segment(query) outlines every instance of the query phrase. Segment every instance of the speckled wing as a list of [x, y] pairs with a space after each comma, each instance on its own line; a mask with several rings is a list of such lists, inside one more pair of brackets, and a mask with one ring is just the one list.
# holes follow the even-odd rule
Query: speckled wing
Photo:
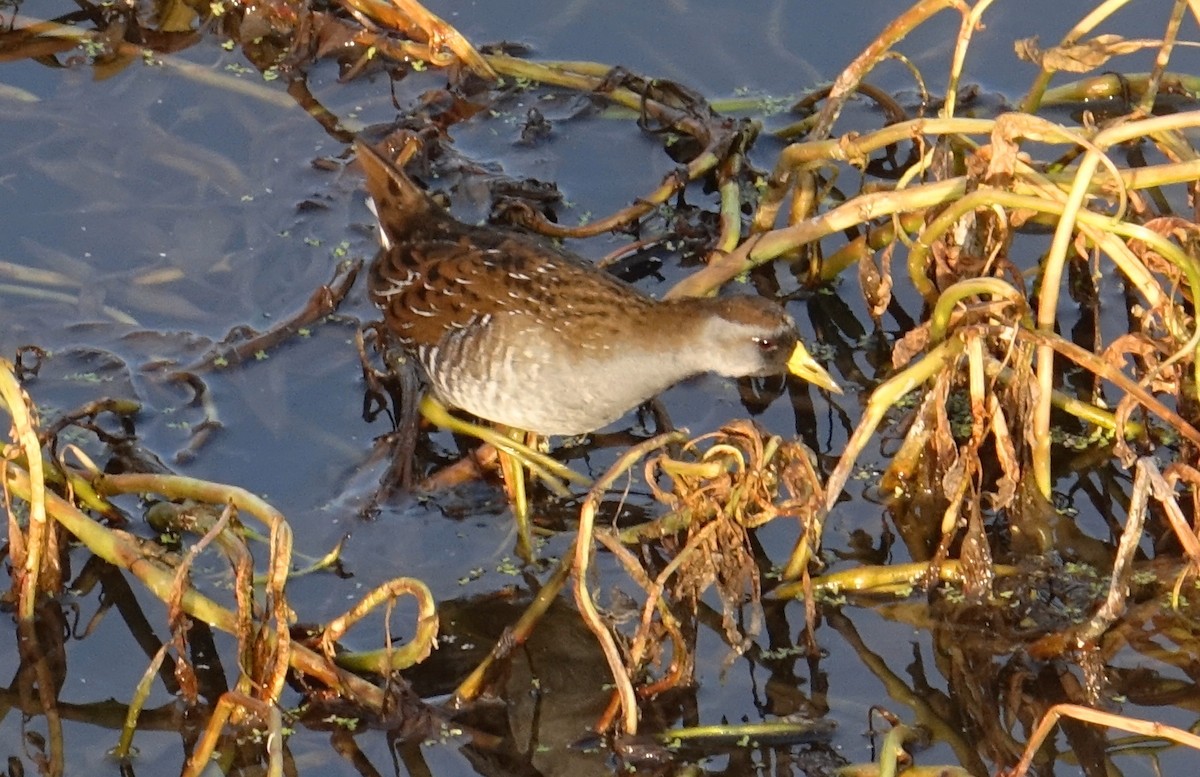
[[515, 235], [457, 225], [463, 231], [457, 237], [431, 223], [390, 248], [375, 261], [370, 274], [370, 293], [404, 346], [411, 350], [438, 345], [449, 332], [487, 325], [494, 317], [514, 315], [526, 319], [528, 327], [576, 339], [593, 339], [607, 336], [606, 315], [595, 318], [595, 311], [634, 310], [646, 307], [651, 301], [634, 288], [572, 256]]

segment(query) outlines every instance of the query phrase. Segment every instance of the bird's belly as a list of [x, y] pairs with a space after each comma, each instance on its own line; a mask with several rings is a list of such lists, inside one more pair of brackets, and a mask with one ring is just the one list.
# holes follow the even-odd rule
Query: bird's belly
[[500, 424], [545, 435], [576, 435], [592, 431], [607, 425], [624, 414], [625, 408], [612, 412], [597, 413], [595, 408], [569, 408], [561, 406], [550, 407], [544, 402], [531, 403], [522, 401], [518, 398], [497, 403], [488, 403], [472, 407], [469, 403], [472, 398], [468, 397], [460, 401], [450, 400], [453, 404], [475, 415]]
[[585, 357], [564, 360], [543, 345], [499, 349], [488, 358], [460, 360], [454, 372], [428, 371], [435, 392], [442, 401], [490, 421], [546, 435], [574, 435], [593, 431], [609, 424], [673, 383], [644, 374], [638, 381], [629, 381], [631, 366], [625, 358], [592, 359]]
[[443, 402], [493, 422], [545, 435], [574, 435], [589, 432], [607, 425], [625, 413], [633, 405], [613, 401], [597, 390], [578, 391], [553, 381], [527, 379], [517, 380], [491, 380], [468, 389], [449, 381], [434, 384], [434, 391]]

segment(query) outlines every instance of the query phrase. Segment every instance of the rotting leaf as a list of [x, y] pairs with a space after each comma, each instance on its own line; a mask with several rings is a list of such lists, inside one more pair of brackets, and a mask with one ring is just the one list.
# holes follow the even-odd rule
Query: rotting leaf
[[1175, 364], [1161, 367], [1161, 354], [1169, 349], [1152, 341], [1147, 335], [1136, 333], [1130, 333], [1117, 337], [1103, 352], [1102, 357], [1116, 369], [1122, 370], [1127, 356], [1133, 356], [1140, 361], [1146, 374], [1152, 375], [1153, 378], [1147, 388], [1154, 393], [1164, 393], [1178, 395], [1181, 390], [1181, 376]]
[[946, 473], [947, 482], [953, 482], [948, 473], [958, 459], [958, 448], [954, 441], [953, 428], [947, 410], [952, 380], [952, 374], [946, 370], [938, 374], [930, 394], [936, 398], [932, 407], [934, 420], [933, 442], [937, 460], [938, 471]]
[[[804, 444], [767, 437], [754, 423], [745, 421], [728, 424], [718, 432], [689, 442], [684, 449], [687, 458], [659, 457], [648, 463], [648, 479], [658, 499], [671, 507], [673, 515], [687, 519], [685, 544], [673, 553], [680, 565], [670, 584], [671, 597], [694, 608], [708, 589], [713, 587], [722, 604], [722, 628], [733, 651], [731, 658], [743, 652], [762, 625], [759, 607], [761, 584], [751, 533], [757, 527], [783, 515], [800, 517], [802, 525], [823, 501], [823, 491]], [[657, 488], [655, 471], [670, 478], [670, 490]], [[780, 486], [788, 491], [787, 499], [780, 500]], [[702, 453], [697, 450], [701, 443], [711, 443]], [[663, 519], [664, 525], [676, 519]]]
[[321, 58], [335, 54], [342, 54], [355, 43], [357, 37], [362, 30], [331, 14], [314, 11], [310, 14], [311, 34], [316, 43], [315, 58]]
[[1004, 188], [1010, 187], [1016, 171], [1020, 148], [1017, 141], [1018, 136], [1015, 131], [1009, 131], [1013, 125], [1009, 122], [997, 122], [996, 127], [992, 134], [992, 143], [979, 151], [972, 158], [986, 158], [987, 164], [983, 179], [988, 185]]
[[1044, 50], [1039, 47], [1037, 36], [1016, 41], [1014, 45], [1015, 52], [1019, 58], [1032, 62], [1049, 71], [1084, 73], [1101, 67], [1112, 57], [1136, 52], [1141, 49], [1161, 45], [1162, 41], [1148, 40], [1128, 40], [1117, 34], [1104, 34], [1070, 46], [1054, 47]]
[[929, 344], [930, 328], [929, 322], [925, 322], [905, 333], [893, 346], [892, 357], [892, 367], [898, 370], [904, 367], [917, 355], [924, 351]]
[[992, 495], [992, 509], [1004, 509], [1013, 503], [1020, 477], [1020, 465], [1015, 444], [1012, 438], [1006, 416], [998, 398], [994, 394], [989, 396], [991, 411], [990, 421], [994, 442], [994, 452], [1002, 473], [998, 479], [995, 491]]
[[860, 285], [870, 307], [869, 314], [878, 323], [890, 304], [892, 297], [893, 281], [891, 271], [891, 260], [897, 243], [892, 242], [880, 253], [880, 266], [877, 267], [870, 253], [864, 255], [858, 263]]
[[169, 0], [158, 5], [156, 17], [158, 30], [162, 32], [179, 33], [192, 33], [198, 25], [198, 16], [195, 10], [187, 4], [178, 0]]
[[1125, 468], [1131, 467], [1137, 459], [1137, 455], [1131, 448], [1126, 440], [1125, 429], [1133, 412], [1140, 407], [1135, 397], [1126, 394], [1120, 401], [1115, 412], [1116, 424], [1116, 432], [1114, 440], [1113, 453]]
[[[1197, 242], [1200, 242], [1200, 225], [1181, 217], [1164, 216], [1147, 220], [1143, 226], [1166, 238], [1173, 238], [1191, 254], [1195, 255]], [[1143, 240], [1134, 239], [1127, 242], [1131, 251], [1153, 272], [1163, 274], [1174, 284], [1188, 284], [1188, 275], [1182, 272], [1181, 268], [1164, 257]], [[1189, 291], [1194, 295], [1195, 291], [1189, 287]]]
[[971, 599], [977, 601], [983, 600], [990, 594], [994, 578], [993, 561], [985, 530], [978, 492], [972, 481], [962, 505], [966, 513], [966, 531], [959, 554], [963, 576], [964, 593]]

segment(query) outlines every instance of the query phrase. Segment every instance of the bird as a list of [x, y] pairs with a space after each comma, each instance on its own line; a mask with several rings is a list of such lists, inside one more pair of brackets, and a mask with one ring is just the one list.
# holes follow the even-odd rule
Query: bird
[[579, 435], [603, 428], [675, 384], [706, 372], [734, 378], [792, 374], [828, 391], [841, 393], [839, 385], [805, 348], [793, 318], [776, 303], [758, 296], [736, 295], [659, 300], [564, 249], [513, 230], [464, 224], [453, 217], [384, 154], [359, 138], [354, 145], [380, 227], [383, 247], [368, 272], [368, 294], [382, 313], [385, 330], [420, 365], [433, 395], [444, 404], [505, 427], [546, 435]]

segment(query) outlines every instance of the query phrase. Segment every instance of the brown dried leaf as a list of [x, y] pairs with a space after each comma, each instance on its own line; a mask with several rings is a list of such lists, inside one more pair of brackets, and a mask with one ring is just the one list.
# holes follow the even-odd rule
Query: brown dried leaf
[[1018, 122], [1001, 115], [997, 120], [991, 136], [990, 152], [985, 180], [988, 184], [1008, 189], [1016, 169], [1020, 147], [1018, 143], [1023, 134]]
[[1013, 503], [1020, 478], [1020, 466], [1015, 443], [1012, 438], [1006, 416], [998, 399], [994, 394], [989, 397], [991, 407], [991, 427], [994, 440], [995, 454], [1001, 469], [1001, 475], [997, 482], [996, 490], [992, 496], [992, 509], [1004, 509]]
[[953, 234], [969, 219], [974, 221], [974, 213], [964, 215], [956, 225], [954, 229], [943, 233], [937, 237], [930, 247], [930, 253], [933, 259], [934, 276], [938, 288], [943, 289], [962, 279], [958, 267], [963, 250], [961, 246], [953, 240]]
[[[1200, 242], [1200, 225], [1179, 217], [1159, 217], [1147, 221], [1142, 225], [1167, 239], [1172, 238], [1191, 254], [1195, 252], [1197, 242]], [[1175, 264], [1165, 259], [1142, 240], [1133, 239], [1128, 242], [1129, 248], [1151, 271], [1165, 275], [1173, 283], [1186, 282], [1186, 277]]]
[[952, 375], [949, 368], [937, 375], [933, 388], [930, 393], [935, 398], [932, 405], [935, 419], [933, 439], [940, 471], [948, 471], [958, 460], [958, 450], [953, 435], [952, 428], [947, 412], [947, 408]]
[[1040, 64], [1042, 57], [1042, 49], [1040, 48], [1038, 36], [1034, 36], [1024, 39], [1020, 39], [1014, 42], [1014, 49], [1015, 53], [1019, 59], [1036, 64]]
[[930, 327], [929, 322], [925, 322], [910, 330], [893, 346], [892, 365], [895, 369], [903, 368], [917, 355], [925, 350], [929, 342]]
[[1126, 356], [1133, 355], [1142, 361], [1146, 373], [1154, 373], [1154, 378], [1147, 388], [1153, 393], [1164, 393], [1178, 395], [1181, 389], [1180, 381], [1182, 377], [1176, 364], [1160, 371], [1161, 357], [1164, 352], [1163, 346], [1153, 341], [1144, 334], [1130, 333], [1117, 338], [1107, 347], [1102, 355], [1105, 360], [1117, 369], [1123, 369]]
[[[332, 54], [344, 52], [355, 41], [356, 37], [364, 31], [331, 14], [315, 12], [310, 15], [309, 21], [312, 27], [311, 34], [316, 41], [316, 58], [323, 58]], [[377, 33], [365, 32], [368, 36], [378, 37]]]
[[953, 497], [948, 509], [955, 510], [969, 486], [972, 467], [968, 466], [968, 461], [971, 451], [965, 449], [961, 454], [956, 448], [954, 452], [955, 457], [952, 463], [944, 472], [941, 482], [943, 493], [948, 497]]
[[960, 556], [964, 594], [971, 600], [980, 602], [990, 595], [995, 574], [992, 565], [993, 561], [985, 529], [978, 494], [971, 488], [963, 503], [966, 513], [966, 532], [961, 545]]
[[1105, 34], [1070, 46], [1056, 47], [1044, 50], [1040, 49], [1037, 37], [1017, 41], [1014, 45], [1015, 52], [1019, 58], [1032, 62], [1049, 71], [1083, 73], [1099, 68], [1114, 56], [1132, 53], [1149, 46], [1160, 45], [1161, 41], [1141, 40], [1127, 40], [1121, 36], [1113, 34]]
[[882, 267], [877, 267], [872, 256], [868, 253], [861, 258], [858, 265], [860, 286], [870, 307], [870, 315], [878, 323], [891, 301], [893, 282], [890, 270], [891, 260], [896, 245], [894, 241], [881, 252], [880, 260]]
[[778, 475], [781, 484], [786, 490], [789, 496], [779, 505], [779, 513], [797, 515], [806, 526], [818, 512], [825, 499], [824, 487], [820, 476], [815, 468], [812, 454], [806, 446], [797, 440], [781, 445], [777, 456], [782, 465]]
[[1154, 43], [1149, 41], [1126, 40], [1121, 36], [1112, 34], [1098, 36], [1070, 47], [1055, 48], [1047, 51], [1043, 61], [1044, 65], [1050, 69], [1060, 71], [1082, 73], [1101, 67], [1112, 57], [1135, 52]]
[[1115, 428], [1113, 453], [1125, 468], [1132, 467], [1138, 457], [1127, 443], [1125, 431], [1130, 415], [1141, 406], [1133, 395], [1125, 395], [1118, 404], [1115, 413]]
[[157, 29], [162, 32], [178, 32], [185, 33], [194, 31], [199, 25], [199, 16], [193, 8], [182, 0], [166, 0], [157, 5], [156, 13], [157, 23]]

